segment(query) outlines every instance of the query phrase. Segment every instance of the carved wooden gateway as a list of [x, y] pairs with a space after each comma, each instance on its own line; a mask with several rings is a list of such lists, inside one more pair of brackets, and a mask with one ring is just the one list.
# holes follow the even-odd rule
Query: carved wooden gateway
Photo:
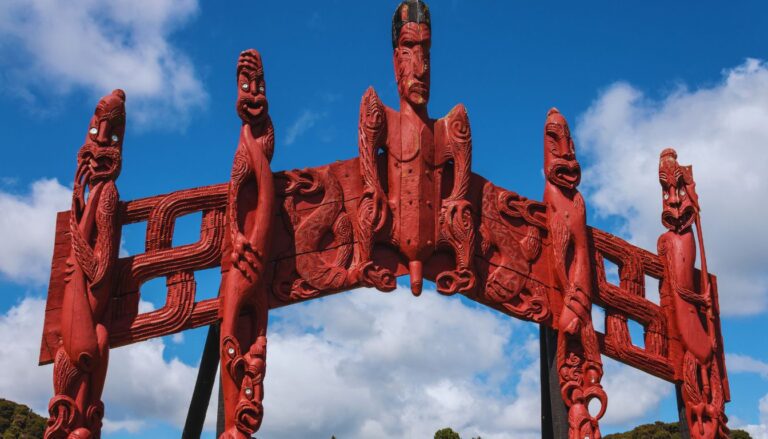
[[[101, 400], [110, 349], [200, 326], [220, 324], [219, 347], [212, 352], [220, 361], [224, 412], [221, 438], [249, 438], [262, 424], [269, 310], [364, 286], [392, 292], [397, 277], [408, 274], [413, 295], [420, 295], [424, 278], [434, 282], [442, 295], [460, 294], [510, 316], [538, 323], [542, 328], [543, 400], [543, 436], [574, 439], [600, 438], [599, 423], [610, 401], [602, 386], [602, 354], [678, 385], [682, 418], [693, 438], [727, 438], [724, 404], [730, 399], [720, 327], [716, 279], [706, 271], [698, 203], [691, 167], [679, 166], [675, 151], [667, 148], [660, 155], [659, 178], [662, 189], [662, 223], [669, 231], [660, 236], [657, 254], [635, 247], [617, 237], [587, 226], [585, 202], [578, 190], [581, 172], [566, 118], [553, 107], [545, 117], [543, 134], [545, 184], [543, 202], [529, 200], [471, 173], [472, 139], [467, 110], [460, 104], [439, 120], [429, 116], [431, 23], [428, 7], [420, 0], [406, 0], [397, 7], [392, 22], [393, 58], [400, 101], [399, 110], [385, 106], [371, 87], [362, 96], [358, 129], [359, 157], [315, 168], [275, 172], [269, 167], [276, 143], [268, 110], [264, 66], [257, 50], [243, 51], [236, 65], [237, 113], [242, 122], [229, 182], [130, 201], [121, 201], [115, 184], [120, 170], [126, 95], [119, 89], [99, 101], [78, 156], [71, 210], [59, 213], [40, 359], [40, 364], [54, 363], [54, 394], [45, 438], [99, 438], [105, 408]], [[145, 253], [122, 258], [116, 255], [123, 225], [146, 221]], [[192, 212], [202, 212], [200, 239], [194, 244], [171, 246], [175, 219]], [[163, 276], [167, 282], [166, 306], [144, 314], [137, 311], [143, 283]], [[195, 271], [221, 266], [222, 280], [218, 298], [195, 301]], [[644, 326], [645, 349], [632, 345], [628, 327], [630, 319]], [[605, 309], [605, 333], [596, 332], [590, 315], [593, 303]], [[647, 277], [659, 280], [660, 306], [646, 299]], [[607, 282], [605, 259], [619, 266], [620, 285]], [[698, 241], [702, 271], [694, 269]], [[591, 400], [598, 400], [599, 411], [589, 412]]]

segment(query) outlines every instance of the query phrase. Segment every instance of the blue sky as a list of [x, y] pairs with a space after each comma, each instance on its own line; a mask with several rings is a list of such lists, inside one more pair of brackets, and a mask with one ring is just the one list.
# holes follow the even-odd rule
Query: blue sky
[[[651, 251], [662, 228], [656, 166], [660, 150], [676, 146], [682, 163], [693, 163], [700, 194], [710, 270], [718, 274], [733, 401], [726, 408], [734, 426], [747, 426], [755, 437], [768, 438], [768, 344], [764, 336], [768, 306], [768, 238], [761, 229], [768, 178], [760, 172], [768, 166], [768, 54], [768, 8], [760, 2], [524, 2], [433, 0], [430, 4], [433, 22], [431, 115], [438, 118], [459, 102], [467, 105], [473, 132], [473, 170], [509, 189], [540, 200], [543, 185], [540, 131], [548, 108], [556, 105], [570, 121], [583, 169], [589, 223], [622, 236]], [[226, 181], [238, 135], [234, 73], [238, 52], [253, 46], [262, 53], [276, 141], [273, 170], [314, 166], [356, 155], [356, 127], [361, 93], [372, 84], [387, 105], [398, 105], [391, 55], [390, 20], [397, 1], [260, 2], [74, 1], [65, 8], [47, 0], [10, 0], [0, 5], [0, 139], [3, 153], [0, 171], [0, 394], [44, 411], [50, 392], [50, 368], [35, 368], [55, 211], [66, 209], [78, 150], [97, 99], [117, 86], [126, 90], [128, 120], [119, 190], [123, 200]], [[450, 424], [467, 437], [537, 437], [535, 327], [509, 320], [461, 300], [425, 295], [417, 299], [400, 290], [388, 296], [362, 291], [279, 311], [272, 320], [264, 437], [416, 437]], [[135, 347], [114, 350], [106, 392], [108, 437], [177, 437], [191, 391], [205, 331], [198, 330]], [[603, 432], [618, 431], [648, 420], [675, 418], [671, 386], [614, 364], [605, 370], [610, 406]], [[125, 230], [124, 252], [142, 252], [142, 229]], [[162, 306], [162, 280], [147, 286], [145, 306]], [[195, 240], [195, 217], [180, 223], [177, 242]], [[205, 296], [215, 294], [219, 275], [212, 270], [199, 278]]]

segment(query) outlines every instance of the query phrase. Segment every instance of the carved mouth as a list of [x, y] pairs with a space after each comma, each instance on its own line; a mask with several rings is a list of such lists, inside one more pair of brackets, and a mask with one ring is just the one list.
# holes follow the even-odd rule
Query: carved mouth
[[249, 115], [254, 118], [260, 116], [263, 111], [263, 104], [259, 101], [251, 101], [243, 104], [243, 111]]
[[665, 208], [662, 214], [662, 222], [668, 229], [680, 232], [689, 228], [693, 223], [695, 219], [695, 212], [693, 206], [686, 206], [681, 213], [679, 209], [671, 208]]
[[554, 184], [571, 189], [575, 188], [579, 184], [581, 176], [580, 167], [579, 163], [575, 160], [567, 160], [559, 159], [551, 166], [550, 179]]
[[427, 91], [427, 88], [425, 84], [420, 82], [414, 82], [409, 88], [410, 93], [415, 93], [422, 96], [426, 95]]

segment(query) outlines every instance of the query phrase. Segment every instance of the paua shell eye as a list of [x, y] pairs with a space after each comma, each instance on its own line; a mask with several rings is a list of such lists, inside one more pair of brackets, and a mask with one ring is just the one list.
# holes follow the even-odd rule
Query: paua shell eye
[[263, 93], [265, 89], [264, 90], [264, 86], [259, 86], [259, 91]]
[[242, 89], [244, 90], [248, 90], [249, 88], [249, 84], [247, 83], [243, 83], [241, 86]]
[[118, 143], [119, 138], [120, 137], [115, 134], [112, 134], [111, 138], [112, 142], [116, 143], [117, 141]]
[[682, 197], [685, 196], [686, 193], [684, 189], [682, 188], [680, 188], [678, 192], [678, 195]]
[[669, 194], [665, 192], [663, 195], [663, 198], [664, 200], [668, 200], [669, 198]]
[[89, 132], [91, 135], [95, 135], [98, 134], [98, 129], [95, 127], [91, 127], [93, 128], [90, 128]]

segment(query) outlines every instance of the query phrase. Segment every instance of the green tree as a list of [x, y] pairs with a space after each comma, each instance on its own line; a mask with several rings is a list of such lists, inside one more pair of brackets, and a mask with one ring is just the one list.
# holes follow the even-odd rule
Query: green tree
[[29, 407], [22, 405], [0, 398], [0, 434], [3, 439], [27, 439], [42, 438], [46, 423], [46, 419], [34, 413]]
[[434, 439], [461, 439], [460, 435], [450, 428], [444, 428], [442, 429], [437, 431], [434, 436]]

